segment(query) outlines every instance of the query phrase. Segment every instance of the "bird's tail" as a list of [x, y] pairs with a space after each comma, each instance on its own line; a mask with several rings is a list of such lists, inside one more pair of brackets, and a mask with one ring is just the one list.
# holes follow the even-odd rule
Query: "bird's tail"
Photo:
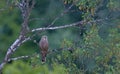
[[43, 51], [42, 51], [41, 55], [41, 59], [42, 63], [45, 63], [46, 62], [46, 58], [47, 52]]
[[46, 57], [43, 57], [42, 55], [42, 61], [43, 63], [46, 62]]

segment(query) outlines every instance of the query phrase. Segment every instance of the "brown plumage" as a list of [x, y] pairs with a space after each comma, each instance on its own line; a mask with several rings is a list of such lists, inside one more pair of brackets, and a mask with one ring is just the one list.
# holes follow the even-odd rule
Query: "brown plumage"
[[41, 40], [39, 41], [39, 45], [41, 50], [41, 54], [42, 62], [45, 62], [46, 61], [46, 57], [48, 52], [48, 41], [47, 36], [42, 36]]

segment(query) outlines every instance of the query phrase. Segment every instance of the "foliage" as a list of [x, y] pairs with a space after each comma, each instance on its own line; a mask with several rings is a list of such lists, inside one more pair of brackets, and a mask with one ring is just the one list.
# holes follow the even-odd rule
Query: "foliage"
[[74, 44], [72, 41], [72, 43], [67, 41], [65, 45], [69, 45], [70, 43], [71, 47], [72, 49], [73, 47], [73, 52], [71, 52], [67, 50], [63, 50], [60, 54], [56, 55], [57, 61], [60, 63], [64, 63], [68, 69], [69, 73], [71, 74], [75, 73], [80, 74], [81, 72], [84, 73], [106, 73], [104, 74], [110, 73], [117, 74], [115, 73], [120, 73], [120, 68], [119, 64], [120, 60], [119, 61], [120, 53], [119, 55], [120, 51], [120, 40], [119, 38], [120, 34], [117, 29], [110, 29], [109, 32], [109, 36], [105, 39], [103, 39], [98, 35], [99, 29], [95, 26], [91, 28], [92, 29], [88, 31], [84, 38], [83, 44], [81, 44], [79, 45], [83, 47], [77, 47], [76, 45], [72, 46]]
[[17, 62], [13, 62], [12, 64], [7, 65], [3, 71], [3, 74], [66, 74], [66, 68], [65, 70], [64, 65], [56, 63], [52, 64], [51, 68], [49, 68], [47, 64], [40, 64], [36, 66], [35, 65], [31, 65], [28, 63], [21, 61], [15, 61]]
[[[110, 74], [108, 73], [119, 74], [120, 72], [120, 65], [119, 67], [120, 61], [119, 59], [120, 55], [120, 40], [119, 38], [120, 34], [117, 29], [110, 29], [109, 32], [109, 36], [105, 39], [103, 39], [98, 35], [99, 29], [97, 26], [91, 27], [91, 30], [87, 32], [87, 34], [85, 36], [83, 42], [82, 40], [82, 44], [79, 44], [79, 46], [76, 46], [74, 42], [66, 40], [63, 40], [62, 44], [62, 48], [64, 49], [58, 51], [49, 53], [47, 57], [47, 62], [44, 64], [40, 63], [39, 55], [35, 56], [37, 57], [33, 57], [29, 60], [31, 61], [27, 63], [19, 61], [14, 62], [11, 64], [6, 66], [4, 70], [3, 69], [4, 74], [11, 73], [11, 74], [15, 73], [20, 74], [24, 73], [35, 74], [39, 73], [52, 74], [57, 74], [61, 73], [62, 74], [67, 74], [65, 73], [71, 74], [75, 73], [78, 74], [82, 74], [87, 73], [85, 74], [93, 73], [91, 74], [101, 73]], [[71, 50], [66, 49], [68, 48], [71, 48]], [[79, 47], [80, 45], [82, 47]]]

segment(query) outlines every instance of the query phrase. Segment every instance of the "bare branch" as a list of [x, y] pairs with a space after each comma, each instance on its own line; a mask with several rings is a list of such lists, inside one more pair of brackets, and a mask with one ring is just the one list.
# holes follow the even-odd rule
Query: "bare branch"
[[17, 57], [8, 59], [8, 62], [12, 61], [16, 61], [16, 60], [29, 58], [31, 56], [19, 56], [21, 57]]
[[[62, 29], [62, 28], [72, 27], [72, 26], [77, 26], [77, 25], [80, 25], [85, 23], [93, 23], [93, 22], [99, 22], [99, 21], [102, 21], [106, 19], [98, 19], [99, 20], [89, 21], [88, 22], [84, 20], [83, 21], [76, 22], [71, 24], [63, 25], [63, 26], [56, 26], [56, 27], [45, 27], [45, 28], [36, 28], [36, 29], [31, 30], [31, 32], [36, 32], [36, 31], [43, 31], [43, 30], [55, 30], [55, 29]], [[107, 19], [107, 18], [106, 18]]]
[[4, 60], [1, 64], [0, 67], [0, 72], [4, 66], [8, 61], [10, 57], [13, 53], [14, 52], [15, 52], [18, 47], [25, 42], [31, 39], [28, 37], [29, 38], [25, 38], [23, 39], [21, 35], [19, 38], [15, 40], [15, 41], [10, 47], [7, 52]]
[[67, 25], [54, 27], [41, 28], [33, 29], [32, 32], [44, 30], [53, 30], [58, 29], [65, 28], [73, 26], [78, 25], [83, 23], [83, 21], [81, 21], [79, 22]]

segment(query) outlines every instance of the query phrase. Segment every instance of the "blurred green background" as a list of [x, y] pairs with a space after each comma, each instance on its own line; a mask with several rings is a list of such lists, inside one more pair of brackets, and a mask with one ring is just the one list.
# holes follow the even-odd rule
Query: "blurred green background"
[[[77, 0], [35, 0], [35, 5], [31, 13], [30, 18], [29, 25], [30, 29], [42, 27], [46, 27], [54, 21], [56, 17], [60, 16], [60, 14], [67, 10], [70, 5], [73, 4], [73, 7], [68, 11], [70, 12], [66, 13], [55, 22], [53, 26], [59, 26], [72, 23], [83, 20], [93, 21], [99, 19], [106, 19], [100, 22], [87, 23], [87, 22], [82, 25], [68, 28], [55, 30], [51, 30], [40, 32], [31, 33], [30, 35], [34, 35], [31, 40], [26, 42], [20, 46], [17, 50], [11, 57], [16, 57], [26, 55], [31, 55], [35, 53], [39, 54], [40, 50], [39, 51], [39, 46], [35, 43], [32, 41], [36, 40], [37, 44], [38, 43], [42, 35], [46, 35], [48, 36], [49, 44], [49, 50], [55, 50], [56, 48], [56, 51], [49, 53], [47, 57], [47, 61], [45, 65], [41, 65], [40, 57], [33, 57], [29, 59], [25, 62], [25, 61], [26, 60], [13, 62], [12, 64], [8, 64], [4, 70], [2, 71], [6, 74], [11, 74], [15, 73], [17, 74], [21, 74], [21, 71], [25, 74], [31, 74], [35, 73], [36, 74], [40, 72], [42, 72], [39, 74], [59, 74], [60, 72], [64, 72], [61, 74], [119, 74], [120, 72], [120, 37], [120, 4], [120, 0], [78, 0], [78, 2], [75, 1]], [[9, 1], [9, 7], [6, 6], [6, 1], [4, 0], [0, 0], [0, 63], [3, 60], [7, 50], [14, 41], [16, 40], [19, 35], [20, 30], [23, 19], [22, 19], [20, 10], [16, 7], [14, 5], [14, 0]], [[68, 52], [67, 48], [71, 48]], [[20, 65], [21, 69], [17, 68]], [[35, 65], [35, 68], [33, 69], [33, 65]], [[34, 71], [30, 72], [32, 68]], [[37, 17], [37, 20], [33, 19]], [[25, 68], [25, 71], [21, 70]], [[1, 10], [4, 8], [6, 10]], [[18, 2], [21, 0], [17, 0]], [[53, 68], [51, 71], [51, 67]], [[62, 48], [63, 50], [60, 49]]]

